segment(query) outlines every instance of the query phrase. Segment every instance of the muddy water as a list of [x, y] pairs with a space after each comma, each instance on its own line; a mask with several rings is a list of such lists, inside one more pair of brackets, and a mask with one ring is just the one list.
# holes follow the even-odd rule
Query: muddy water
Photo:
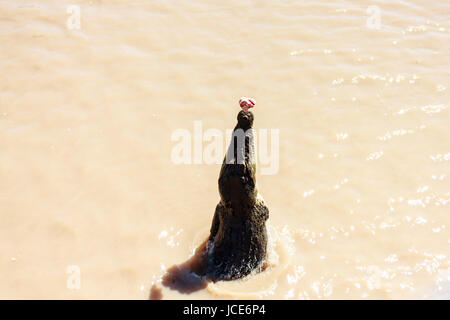
[[[313, 298], [449, 298], [450, 196], [450, 122], [449, 97], [450, 8], [448, 2], [408, 0], [392, 4], [382, 1], [339, 2], [323, 1], [199, 1], [0, 1], [0, 298], [161, 298], [165, 299], [202, 298]], [[279, 168], [274, 175], [258, 175], [259, 189], [270, 210], [269, 226], [270, 240], [269, 269], [242, 281], [205, 284], [186, 272], [186, 262], [207, 236], [218, 198], [217, 181], [220, 166], [216, 164], [173, 164], [171, 133], [180, 128], [193, 132], [194, 121], [201, 121], [203, 130], [214, 128], [223, 131], [234, 126], [240, 96], [255, 97], [255, 129], [279, 129]], [[177, 270], [184, 282], [164, 286], [164, 277]]]

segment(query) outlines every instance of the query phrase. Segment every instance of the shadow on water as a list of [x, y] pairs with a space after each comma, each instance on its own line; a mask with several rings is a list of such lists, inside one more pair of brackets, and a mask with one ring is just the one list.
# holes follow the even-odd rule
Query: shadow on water
[[[175, 290], [183, 294], [189, 294], [200, 290], [206, 288], [208, 281], [206, 274], [206, 246], [207, 240], [205, 240], [195, 251], [194, 255], [186, 261], [180, 264], [170, 267], [163, 276], [161, 284], [165, 287]], [[155, 283], [150, 290], [149, 300], [159, 300], [163, 298], [162, 291]]]

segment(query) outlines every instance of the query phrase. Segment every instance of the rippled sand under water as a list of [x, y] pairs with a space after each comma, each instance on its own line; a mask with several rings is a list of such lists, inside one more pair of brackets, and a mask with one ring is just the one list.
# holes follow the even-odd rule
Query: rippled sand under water
[[[129, 298], [196, 299], [203, 298], [330, 299], [449, 298], [450, 196], [450, 119], [449, 100], [450, 4], [445, 1], [404, 1], [391, 4], [381, 1], [340, 2], [316, 1], [224, 1], [75, 1], [80, 9], [80, 29], [68, 29], [67, 21], [75, 11], [66, 11], [73, 1], [0, 1], [0, 269], [0, 298]], [[184, 128], [193, 131], [194, 121], [202, 120], [203, 129], [216, 128], [222, 131], [234, 127], [240, 96], [256, 97], [255, 128], [280, 129], [279, 170], [275, 175], [258, 175], [259, 189], [270, 210], [269, 228], [271, 245], [269, 269], [242, 281], [203, 284], [187, 273], [188, 292], [164, 285], [162, 279], [173, 266], [181, 266], [206, 238], [218, 199], [217, 181], [220, 165], [177, 165], [171, 162], [172, 132]], [[373, 4], [379, 9], [379, 26], [374, 21]], [[80, 282], [73, 281], [78, 269]]]

